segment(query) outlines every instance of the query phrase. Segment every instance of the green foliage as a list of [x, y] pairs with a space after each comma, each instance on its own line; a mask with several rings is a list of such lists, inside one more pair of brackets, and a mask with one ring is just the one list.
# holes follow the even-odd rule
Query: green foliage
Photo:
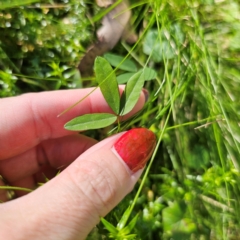
[[[76, 73], [75, 65], [79, 58], [79, 50], [83, 49], [81, 43], [89, 39], [90, 35], [87, 27], [89, 23], [85, 17], [86, 10], [86, 4], [82, 1], [72, 0], [62, 1], [60, 0], [56, 3], [47, 0], [36, 3], [30, 1], [1, 1], [0, 6], [2, 9], [0, 16], [0, 26], [1, 30], [0, 43], [0, 68], [5, 72], [11, 72], [12, 78], [15, 78], [14, 87], [9, 86], [9, 88], [5, 85], [2, 91], [1, 96], [8, 96], [15, 95], [22, 92], [37, 91], [64, 88], [75, 88], [78, 84], [72, 79], [72, 75]], [[54, 63], [58, 65], [61, 72], [62, 80], [59, 80], [59, 75], [51, 74]], [[63, 67], [67, 64], [67, 68], [63, 71]], [[15, 7], [20, 5], [25, 7]], [[34, 3], [30, 5], [26, 4]]]
[[0, 9], [4, 9], [11, 8], [19, 6], [21, 6], [33, 3], [38, 2], [38, 0], [23, 0], [20, 2], [17, 0], [7, 0], [4, 2], [0, 2]]
[[[149, 163], [141, 182], [111, 213], [107, 215], [90, 235], [87, 239], [106, 239], [112, 237], [133, 237], [140, 239], [238, 239], [240, 226], [240, 142], [239, 117], [240, 73], [239, 69], [240, 47], [239, 35], [240, 29], [240, 4], [237, 0], [225, 1], [198, 0], [188, 1], [158, 1], [130, 2], [133, 13], [131, 21], [139, 38], [135, 45], [121, 43], [105, 56], [108, 63], [101, 59], [96, 70], [96, 77], [100, 87], [110, 79], [114, 79], [112, 95], [108, 95], [107, 90], [103, 90], [109, 105], [117, 88], [116, 80], [119, 84], [128, 83], [124, 98], [115, 97], [113, 109], [116, 114], [109, 116], [113, 123], [119, 115], [129, 111], [137, 97], [144, 80], [144, 86], [150, 93], [149, 99], [142, 113], [123, 123], [118, 130], [122, 130], [126, 128], [144, 126], [155, 132], [159, 139], [153, 158]], [[53, 4], [55, 8], [46, 8], [53, 1], [45, 1], [38, 4], [25, 5], [22, 0], [22, 7], [5, 6], [0, 15], [0, 96], [4, 97], [21, 94], [25, 92], [64, 88], [77, 88], [86, 82], [80, 82], [75, 69], [85, 45], [89, 46], [94, 40], [90, 39], [90, 25], [85, 15], [90, 15], [86, 3], [74, 0], [60, 1]], [[82, 116], [80, 123], [89, 130], [92, 116]], [[94, 135], [101, 139], [107, 135], [105, 130], [97, 130]], [[124, 228], [128, 229], [123, 235], [119, 235]], [[107, 64], [107, 73], [101, 72]], [[135, 220], [134, 216], [138, 216], [132, 225], [130, 218]], [[100, 19], [98, 15], [92, 19]], [[109, 62], [113, 68], [109, 69]]]
[[117, 67], [119, 69], [131, 72], [136, 72], [137, 70], [137, 68], [134, 62], [129, 59], [125, 59], [124, 57], [119, 56], [115, 54], [112, 54], [108, 53], [104, 55], [104, 57], [112, 66]]
[[[143, 68], [140, 70], [143, 70], [143, 77], [145, 81], [147, 81], [151, 80], [156, 79], [157, 75], [156, 71], [154, 69], [146, 67], [147, 68]], [[124, 73], [117, 76], [117, 80], [118, 84], [124, 84], [128, 82], [135, 73], [129, 72], [128, 73]]]
[[144, 84], [145, 78], [144, 80], [144, 75], [143, 71], [139, 71], [131, 77], [127, 83], [126, 87], [124, 91], [121, 100], [122, 100], [121, 104], [122, 103], [121, 115], [124, 115], [130, 112], [136, 104], [142, 90], [142, 88]]
[[12, 93], [18, 93], [19, 90], [18, 89], [16, 85], [17, 77], [13, 75], [11, 70], [7, 69], [4, 71], [0, 70], [0, 85], [2, 89], [0, 92], [0, 97], [6, 97], [10, 95], [12, 95]]
[[182, 45], [184, 40], [184, 37], [179, 25], [175, 23], [175, 25], [170, 26], [170, 29], [161, 29], [160, 31], [157, 29], [152, 29], [147, 32], [144, 43], [143, 44], [143, 52], [148, 55], [150, 55], [153, 61], [157, 63], [163, 61], [163, 58], [167, 59], [171, 59], [174, 58], [175, 54], [177, 54], [177, 46]]
[[114, 112], [116, 115], [104, 113], [92, 114], [88, 114], [77, 117], [66, 123], [64, 127], [68, 130], [79, 131], [92, 129], [96, 129], [108, 126], [112, 124], [117, 120], [117, 116], [124, 115], [128, 113], [133, 109], [137, 102], [141, 93], [145, 78], [149, 78], [150, 75], [153, 76], [152, 71], [147, 69], [141, 70], [134, 74], [127, 83], [126, 87], [120, 99], [120, 95], [117, 80], [114, 72], [112, 68], [107, 60], [101, 57], [97, 57], [95, 61], [94, 68], [97, 82], [104, 97], [109, 106]]
[[120, 108], [120, 94], [118, 88], [116, 77], [108, 61], [101, 57], [97, 57], [95, 61], [94, 68], [96, 76], [96, 80], [99, 85], [105, 99], [113, 111], [117, 114], [119, 114]]
[[125, 239], [134, 239], [136, 238], [136, 234], [130, 234], [131, 232], [134, 228], [137, 222], [138, 218], [138, 214], [131, 220], [127, 226], [126, 226], [128, 219], [129, 216], [131, 212], [131, 208], [130, 207], [126, 209], [127, 210], [123, 213], [122, 217], [117, 225], [116, 229], [110, 222], [109, 222], [103, 218], [101, 218], [101, 221], [106, 229], [108, 230], [109, 234], [109, 238], [118, 239], [118, 240]]
[[191, 218], [190, 214], [188, 214], [187, 206], [185, 202], [181, 201], [182, 202], [176, 202], [172, 205], [168, 207], [164, 208], [163, 213], [162, 211], [163, 217], [163, 227], [164, 231], [166, 234], [170, 233], [174, 239], [179, 239], [179, 240], [183, 239], [188, 239], [191, 235], [193, 233], [196, 231], [196, 226], [192, 219]]
[[130, 72], [128, 73], [124, 73], [120, 75], [117, 76], [117, 80], [118, 84], [124, 84], [128, 82], [131, 77], [135, 74], [134, 72]]
[[102, 128], [110, 125], [114, 123], [117, 119], [117, 118], [115, 115], [106, 113], [98, 113], [94, 114], [86, 114], [75, 118], [70, 121], [64, 125], [65, 129], [75, 131], [81, 131], [85, 130]]

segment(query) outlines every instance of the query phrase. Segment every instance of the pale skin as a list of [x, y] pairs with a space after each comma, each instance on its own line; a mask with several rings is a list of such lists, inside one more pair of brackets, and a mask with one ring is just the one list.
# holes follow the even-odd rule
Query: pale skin
[[[44, 175], [52, 180], [27, 195], [24, 191], [16, 191], [16, 199], [7, 201], [6, 190], [0, 190], [0, 199], [6, 203], [0, 204], [0, 233], [1, 239], [10, 239], [14, 240], [25, 239], [52, 239], [65, 240], [84, 239], [96, 224], [132, 190], [142, 171], [133, 174], [129, 171], [124, 163], [116, 157], [112, 150], [112, 146], [123, 133], [117, 134], [100, 142], [77, 133], [65, 130], [63, 126], [66, 122], [75, 117], [86, 113], [111, 112], [100, 91], [96, 91], [69, 112], [58, 118], [57, 115], [91, 91], [93, 89], [82, 89], [78, 90], [68, 90], [26, 94], [16, 97], [0, 99], [0, 173], [5, 181], [0, 180], [0, 186], [5, 184], [32, 189], [36, 187], [37, 182], [44, 182]], [[131, 116], [143, 107], [145, 100], [143, 91], [135, 107], [125, 118]], [[59, 175], [55, 176], [59, 169], [63, 170]]]

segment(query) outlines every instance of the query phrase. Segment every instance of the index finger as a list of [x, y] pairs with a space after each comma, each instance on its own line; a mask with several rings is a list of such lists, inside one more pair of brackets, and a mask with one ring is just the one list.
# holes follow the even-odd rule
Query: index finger
[[[76, 102], [80, 99], [84, 97], [94, 89], [92, 88], [86, 88], [88, 89], [65, 90], [25, 94], [20, 96], [0, 99], [0, 111], [1, 115], [0, 122], [0, 160], [8, 158], [24, 152], [40, 143], [42, 141], [47, 139], [56, 138], [76, 133], [76, 132], [67, 131], [63, 127], [66, 122], [77, 116], [89, 113], [98, 113], [103, 112], [108, 113], [112, 113], [112, 112], [101, 93], [102, 92], [98, 89], [91, 94], [75, 107], [65, 114], [58, 118], [57, 115]], [[132, 115], [138, 111], [144, 106], [145, 99], [143, 91], [135, 107], [126, 117]], [[123, 87], [120, 87], [120, 91], [123, 91]]]

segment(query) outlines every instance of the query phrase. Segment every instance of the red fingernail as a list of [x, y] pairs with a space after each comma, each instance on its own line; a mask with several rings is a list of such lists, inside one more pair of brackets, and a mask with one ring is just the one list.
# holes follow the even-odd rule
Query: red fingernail
[[129, 131], [122, 135], [118, 141], [114, 144], [114, 148], [118, 154], [123, 160], [131, 170], [133, 172], [135, 172], [143, 168], [153, 152], [154, 148], [156, 144], [156, 138], [153, 132], [145, 128], [137, 128], [135, 129], [129, 130]]

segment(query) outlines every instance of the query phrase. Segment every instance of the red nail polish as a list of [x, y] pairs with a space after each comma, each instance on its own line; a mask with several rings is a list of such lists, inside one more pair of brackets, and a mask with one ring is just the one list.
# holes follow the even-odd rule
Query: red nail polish
[[135, 128], [137, 129], [132, 129], [122, 135], [114, 145], [115, 150], [118, 154], [128, 166], [131, 170], [133, 172], [135, 172], [143, 168], [153, 152], [154, 148], [156, 144], [156, 138], [153, 132], [145, 128]]

